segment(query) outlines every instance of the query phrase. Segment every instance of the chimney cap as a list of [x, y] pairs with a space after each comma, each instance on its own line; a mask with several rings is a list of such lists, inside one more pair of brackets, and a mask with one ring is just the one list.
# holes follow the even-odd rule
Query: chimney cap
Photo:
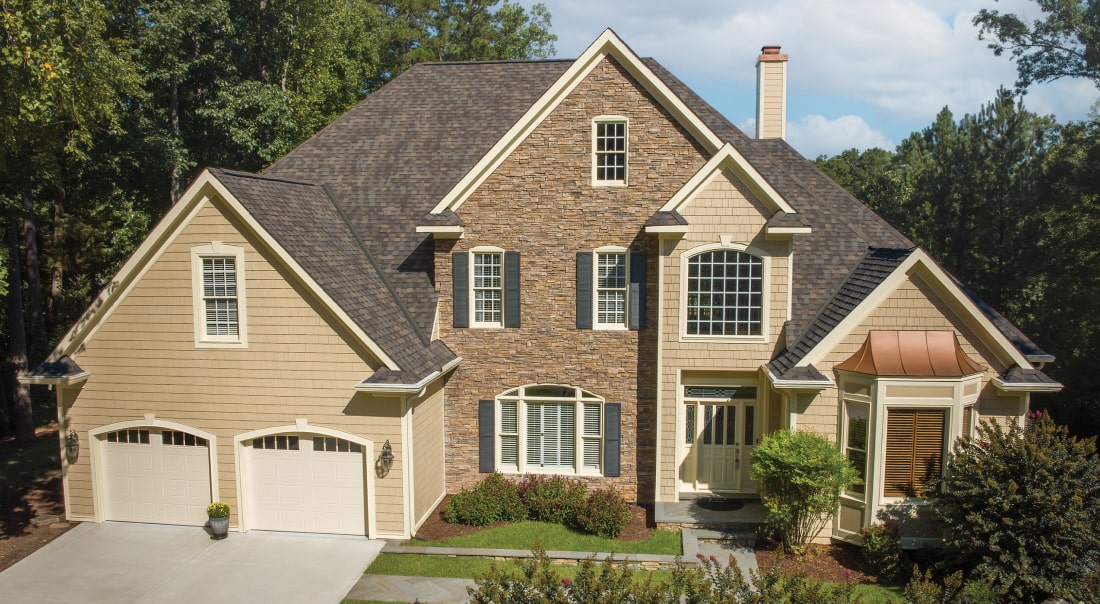
[[781, 45], [763, 45], [760, 51], [764, 54], [780, 54]]
[[761, 49], [761, 54], [758, 58], [758, 62], [786, 62], [788, 59], [788, 55], [780, 53], [781, 45], [764, 45]]

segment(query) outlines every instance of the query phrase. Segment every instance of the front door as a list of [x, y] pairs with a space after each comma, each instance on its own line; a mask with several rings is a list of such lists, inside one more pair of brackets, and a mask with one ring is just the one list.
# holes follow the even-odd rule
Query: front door
[[687, 387], [684, 394], [697, 396], [685, 399], [682, 414], [683, 458], [680, 465], [681, 491], [723, 493], [756, 493], [756, 485], [750, 478], [751, 455], [759, 433], [759, 417], [757, 400], [743, 400], [751, 395], [755, 399], [755, 388], [705, 388]]

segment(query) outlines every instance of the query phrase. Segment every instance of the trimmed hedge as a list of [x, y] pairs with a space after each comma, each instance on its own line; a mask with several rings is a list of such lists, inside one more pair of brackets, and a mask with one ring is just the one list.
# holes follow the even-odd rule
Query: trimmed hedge
[[449, 523], [482, 526], [503, 521], [514, 522], [526, 519], [526, 511], [520, 498], [516, 484], [506, 479], [499, 473], [493, 473], [481, 481], [473, 490], [456, 493], [449, 500], [444, 512], [444, 520]]

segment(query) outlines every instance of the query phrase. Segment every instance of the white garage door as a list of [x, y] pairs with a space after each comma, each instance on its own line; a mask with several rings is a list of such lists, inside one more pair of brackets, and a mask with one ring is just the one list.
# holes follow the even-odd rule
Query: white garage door
[[205, 439], [183, 432], [153, 428], [141, 428], [109, 432], [104, 438], [107, 511], [106, 518], [110, 520], [203, 526], [207, 519], [206, 508], [211, 501], [210, 465], [208, 443]]
[[253, 439], [245, 450], [251, 457], [250, 470], [251, 528], [267, 530], [365, 535], [366, 531], [364, 460], [363, 450], [360, 444], [341, 439], [303, 434], [282, 434]]

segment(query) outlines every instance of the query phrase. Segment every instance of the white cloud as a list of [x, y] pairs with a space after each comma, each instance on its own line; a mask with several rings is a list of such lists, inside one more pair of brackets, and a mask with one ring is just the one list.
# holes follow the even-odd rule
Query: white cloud
[[[694, 88], [706, 87], [708, 100], [730, 114], [726, 98], [738, 98], [734, 121], [752, 114], [746, 100], [753, 98], [756, 58], [763, 44], [781, 44], [789, 57], [789, 94], [792, 98], [829, 99], [828, 105], [805, 110], [828, 115], [827, 121], [838, 122], [844, 114], [860, 113], [866, 121], [900, 139], [899, 124], [928, 124], [945, 104], [957, 115], [977, 112], [1002, 85], [1011, 87], [1016, 77], [1015, 66], [1006, 56], [995, 57], [970, 21], [981, 7], [1021, 14], [1025, 19], [1039, 16], [1032, 2], [1025, 0], [895, 0], [774, 0], [767, 2], [730, 2], [726, 0], [635, 0], [625, 12], [621, 4], [586, 0], [543, 0], [552, 14], [552, 29], [559, 37], [557, 47], [560, 57], [576, 56], [606, 27], [612, 27], [641, 56], [654, 56]], [[1024, 100], [1032, 110], [1055, 113], [1061, 120], [1082, 119], [1098, 96], [1095, 86], [1078, 80], [1035, 87]]]
[[[882, 132], [871, 127], [860, 116], [846, 115], [833, 119], [829, 119], [822, 115], [806, 115], [795, 121], [787, 121], [786, 141], [806, 158], [813, 159], [821, 155], [835, 155], [846, 149], [855, 148], [862, 150], [877, 147], [893, 151], [896, 145]], [[751, 136], [755, 135], [755, 119], [748, 119], [738, 126]]]

